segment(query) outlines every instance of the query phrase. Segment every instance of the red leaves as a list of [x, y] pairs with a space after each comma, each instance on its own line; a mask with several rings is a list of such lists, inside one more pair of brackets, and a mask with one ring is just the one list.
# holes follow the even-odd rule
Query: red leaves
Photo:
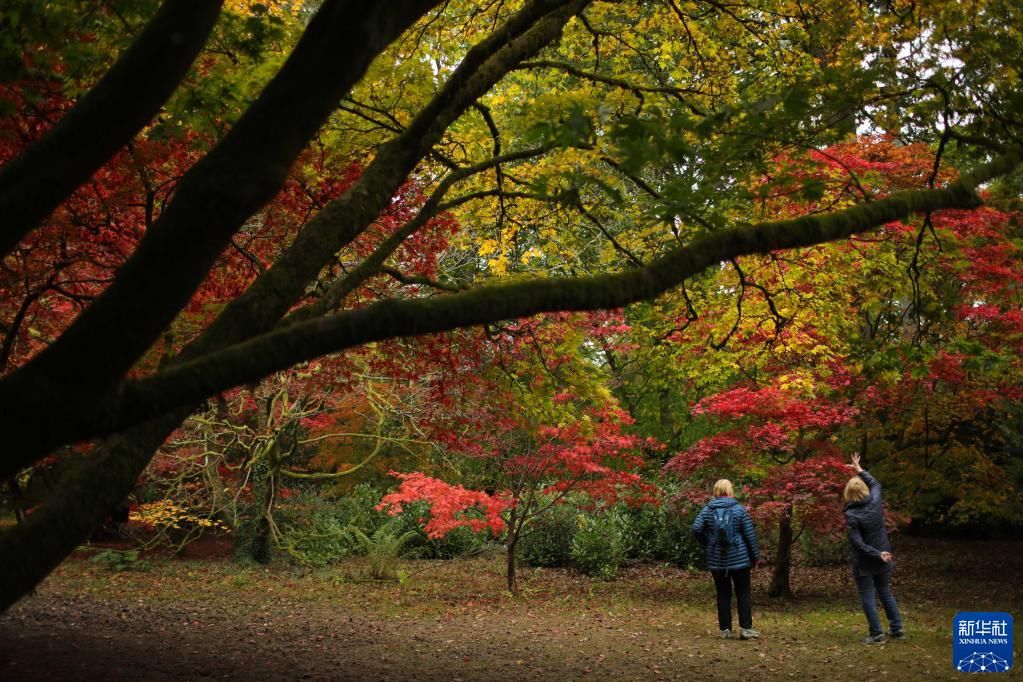
[[[0, 278], [0, 319], [22, 321], [8, 342], [10, 354], [0, 372], [18, 366], [60, 334], [75, 315], [106, 287], [167, 201], [179, 177], [198, 156], [201, 143], [194, 134], [175, 139], [139, 139], [116, 154], [42, 224], [21, 242], [7, 260]], [[40, 136], [70, 103], [60, 93], [51, 93], [42, 101], [23, 101], [21, 86], [1, 86], [0, 97], [13, 104], [17, 113], [0, 119], [0, 161], [7, 161]]]
[[[760, 471], [759, 483], [746, 490], [751, 506], [760, 518], [770, 520], [783, 510], [794, 506], [807, 525], [824, 532], [832, 531], [839, 518], [838, 498], [849, 472], [836, 448], [823, 438], [855, 418], [859, 412], [842, 395], [808, 396], [777, 386], [766, 386], [761, 388], [740, 387], [720, 393], [700, 401], [693, 409], [694, 414], [712, 415], [729, 423], [729, 428], [701, 439], [669, 461], [664, 470], [687, 479], [705, 472], [712, 479], [740, 472], [745, 479], [751, 472]], [[848, 379], [839, 371], [837, 383], [846, 384]]]
[[[430, 505], [430, 517], [424, 528], [429, 538], [439, 538], [459, 527], [468, 527], [476, 531], [488, 529], [495, 534], [504, 530], [505, 522], [501, 514], [512, 506], [512, 501], [505, 495], [489, 495], [484, 492], [474, 491], [427, 476], [419, 472], [407, 473], [390, 472], [402, 482], [397, 490], [384, 496], [377, 509], [384, 510], [393, 515], [402, 513], [404, 504], [426, 500]], [[466, 512], [472, 509], [483, 513], [484, 519], [467, 516]]]
[[769, 443], [782, 443], [786, 434], [802, 429], [829, 429], [851, 422], [857, 414], [857, 409], [845, 403], [836, 403], [824, 398], [804, 398], [796, 393], [772, 386], [756, 389], [741, 387], [720, 393], [700, 401], [692, 409], [693, 415], [708, 414], [731, 419], [751, 418], [763, 423], [758, 429], [750, 431], [747, 435], [757, 441], [762, 441], [766, 447]]
[[930, 378], [941, 381], [953, 386], [957, 386], [966, 380], [967, 375], [963, 367], [965, 356], [958, 353], [952, 353], [942, 350], [930, 361]]
[[[581, 492], [608, 505], [621, 501], [631, 504], [650, 502], [655, 498], [653, 487], [642, 482], [639, 471], [643, 463], [639, 450], [660, 448], [659, 443], [622, 432], [622, 427], [631, 422], [626, 414], [614, 408], [586, 408], [580, 419], [562, 425], [542, 424], [532, 427], [508, 415], [515, 406], [506, 404], [507, 412], [495, 414], [484, 409], [476, 414], [480, 419], [466, 435], [449, 434], [444, 444], [460, 453], [487, 462], [491, 480], [499, 481], [504, 489], [492, 494], [474, 491], [430, 477], [422, 473], [392, 474], [402, 479], [400, 489], [384, 497], [382, 508], [389, 507], [392, 513], [400, 512], [404, 503], [423, 499], [431, 504], [430, 518], [425, 529], [431, 537], [440, 537], [457, 527], [468, 526], [477, 530], [488, 527], [495, 532], [504, 527], [499, 515], [535, 492], [545, 495], [555, 495], [569, 491]], [[486, 520], [464, 516], [468, 509], [476, 509], [484, 513]], [[502, 412], [502, 405], [485, 406]]]

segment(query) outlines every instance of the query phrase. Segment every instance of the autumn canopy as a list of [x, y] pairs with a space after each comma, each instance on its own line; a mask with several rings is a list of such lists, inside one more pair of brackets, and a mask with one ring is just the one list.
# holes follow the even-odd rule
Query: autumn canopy
[[[791, 554], [800, 534], [826, 539], [842, 529], [836, 506], [848, 453], [858, 451], [887, 481], [894, 523], [934, 528], [1023, 525], [1023, 257], [1020, 227], [1023, 145], [1023, 5], [1013, 0], [847, 2], [624, 0], [226, 2], [222, 0], [0, 2], [0, 471], [11, 522], [0, 525], [0, 611], [24, 596], [120, 507], [183, 545], [194, 531], [232, 533], [260, 561], [276, 553], [311, 562], [311, 508], [346, 498], [356, 477], [390, 490], [371, 501], [376, 512], [412, 515], [431, 540], [461, 532], [487, 534], [508, 549], [508, 589], [515, 592], [517, 548], [549, 517], [578, 509], [584, 531], [631, 509], [684, 518], [722, 475], [732, 477], [773, 546], [772, 594], [790, 593]], [[593, 557], [578, 543], [574, 560], [584, 568]]]

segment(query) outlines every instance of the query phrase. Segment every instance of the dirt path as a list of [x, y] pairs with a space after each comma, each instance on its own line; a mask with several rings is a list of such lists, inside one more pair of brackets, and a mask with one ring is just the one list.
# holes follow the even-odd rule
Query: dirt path
[[950, 564], [963, 554], [935, 544], [903, 567], [931, 578], [919, 581], [897, 580], [896, 588], [911, 628], [910, 641], [869, 648], [858, 643], [864, 627], [841, 568], [800, 570], [796, 585], [800, 600], [774, 604], [763, 598], [765, 574], [758, 577], [755, 619], [765, 638], [755, 642], [717, 640], [710, 583], [701, 576], [662, 567], [639, 567], [614, 582], [591, 581], [566, 571], [526, 571], [524, 596], [516, 600], [500, 592], [500, 558], [439, 563], [404, 586], [344, 582], [336, 570], [316, 573], [245, 568], [220, 561], [158, 562], [150, 572], [113, 573], [83, 561], [66, 563], [31, 597], [0, 618], [0, 678], [16, 680], [162, 680], [173, 679], [336, 680], [617, 679], [952, 679], [949, 648], [951, 613], [964, 606], [1005, 609], [1021, 603], [1019, 591], [999, 595], [990, 591], [996, 577]]

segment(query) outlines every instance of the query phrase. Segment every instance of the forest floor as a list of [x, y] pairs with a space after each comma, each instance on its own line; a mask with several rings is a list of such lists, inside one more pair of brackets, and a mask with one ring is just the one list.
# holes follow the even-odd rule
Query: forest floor
[[[150, 570], [116, 572], [80, 557], [65, 562], [31, 595], [0, 617], [0, 680], [103, 680], [230, 679], [279, 680], [404, 679], [457, 681], [479, 679], [654, 679], [731, 680], [954, 679], [951, 650], [952, 618], [957, 610], [1023, 612], [1023, 543], [960, 542], [901, 538], [894, 587], [906, 624], [908, 639], [879, 646], [864, 646], [865, 624], [847, 566], [794, 569], [794, 600], [766, 598], [767, 571], [758, 571], [754, 580], [754, 623], [762, 638], [753, 641], [719, 640], [709, 576], [652, 564], [628, 568], [613, 582], [590, 579], [567, 570], [522, 569], [520, 597], [504, 592], [503, 558], [498, 555], [442, 562], [405, 562], [401, 567], [410, 574], [403, 584], [357, 581], [357, 563], [311, 571], [276, 564], [268, 568], [239, 565], [213, 551], [188, 559], [154, 559]], [[1020, 677], [1015, 669], [1004, 678]]]

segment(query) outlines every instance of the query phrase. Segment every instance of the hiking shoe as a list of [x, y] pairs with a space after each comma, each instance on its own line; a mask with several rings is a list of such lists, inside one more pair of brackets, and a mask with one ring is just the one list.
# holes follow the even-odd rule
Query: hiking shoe
[[863, 643], [868, 644], [883, 644], [887, 641], [884, 634], [879, 634], [877, 635], [871, 635], [867, 637], [863, 640]]
[[723, 629], [725, 630], [721, 630], [720, 638], [724, 639], [731, 639], [733, 638], [733, 634], [731, 630], [729, 629]]
[[890, 631], [886, 634], [890, 639], [899, 640], [904, 640], [906, 637], [905, 632], [901, 630], [897, 631]]
[[755, 639], [759, 638], [759, 633], [757, 630], [750, 628], [740, 628], [740, 639], [744, 640]]

